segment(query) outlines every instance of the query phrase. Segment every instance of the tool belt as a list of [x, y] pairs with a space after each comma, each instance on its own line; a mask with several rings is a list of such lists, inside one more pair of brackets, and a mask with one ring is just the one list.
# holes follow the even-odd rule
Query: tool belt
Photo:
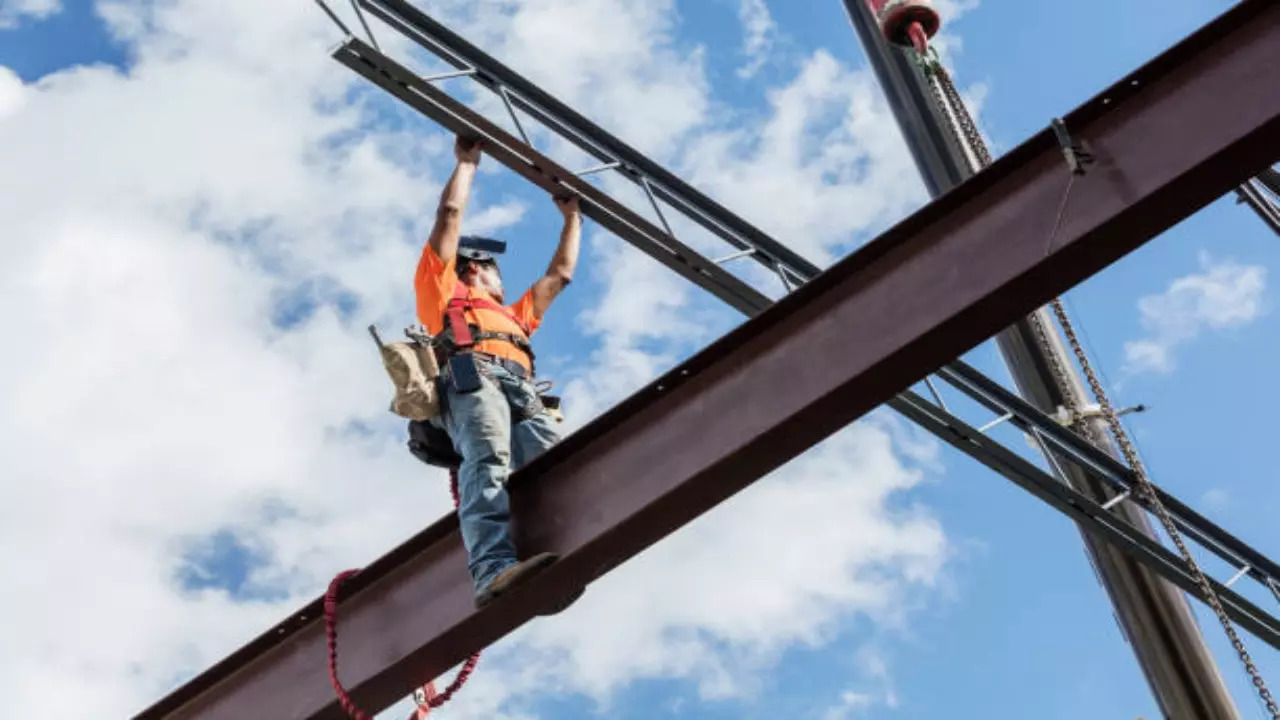
[[473, 356], [478, 360], [492, 364], [502, 368], [523, 380], [532, 382], [533, 378], [531, 371], [519, 363], [508, 358], [483, 352], [475, 351], [467, 351], [458, 354], [469, 354]]
[[[454, 448], [451, 438], [441, 423], [441, 415], [447, 411], [444, 383], [450, 381], [443, 369], [451, 355], [446, 355], [436, 345], [436, 340], [422, 332], [407, 328], [405, 333], [409, 340], [383, 344], [373, 325], [369, 330], [379, 348], [384, 367], [393, 383], [395, 393], [389, 407], [390, 411], [408, 420], [408, 448], [413, 455], [426, 464], [447, 469], [456, 469], [462, 460]], [[535, 407], [512, 408], [514, 419], [519, 420], [534, 416], [545, 409], [556, 422], [563, 422], [560, 398], [546, 393], [552, 385], [548, 382], [534, 385]], [[471, 350], [452, 353], [467, 356], [482, 373], [484, 364], [499, 366], [527, 382], [533, 382], [534, 374], [519, 363], [504, 357]]]
[[393, 382], [394, 394], [389, 406], [391, 412], [411, 420], [428, 420], [439, 415], [441, 402], [441, 389], [439, 383], [440, 369], [438, 359], [429, 339], [406, 329], [409, 341], [399, 341], [384, 344], [378, 335], [375, 327], [371, 325], [368, 329], [378, 347], [385, 370]]

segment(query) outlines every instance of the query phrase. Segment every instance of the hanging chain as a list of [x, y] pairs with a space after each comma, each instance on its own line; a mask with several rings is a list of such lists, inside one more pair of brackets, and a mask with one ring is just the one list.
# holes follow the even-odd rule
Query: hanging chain
[[[971, 171], [976, 172], [981, 166], [975, 167], [965, 149], [971, 147], [982, 147], [981, 144], [975, 146], [973, 137], [969, 134], [966, 123], [960, 122], [948, 113], [949, 101], [943, 87], [944, 83], [938, 81], [934, 78], [934, 73], [946, 74], [946, 70], [936, 56], [936, 50], [930, 47], [931, 58], [925, 64], [926, 73], [929, 78], [929, 87], [935, 103], [946, 120], [946, 128], [951, 138], [961, 150], [964, 155], [965, 163]], [[956, 126], [965, 128], [966, 137], [961, 135]], [[976, 139], [981, 143], [980, 137]]]
[[[947, 130], [963, 154], [967, 165], [975, 172], [991, 164], [992, 160], [989, 150], [963, 100], [935, 48], [930, 45], [927, 59], [914, 55], [920, 63], [929, 81], [929, 87], [939, 110], [947, 120]], [[1030, 318], [1028, 324], [1044, 356], [1051, 365], [1051, 374], [1062, 398], [1073, 398], [1075, 394], [1067, 379], [1069, 371], [1060, 360], [1060, 356], [1051, 345], [1046, 324], [1037, 314]], [[1092, 425], [1081, 423], [1075, 428], [1096, 444], [1101, 444], [1104, 440], [1096, 434]], [[974, 166], [970, 152], [976, 157], [979, 164]]]
[[[1060, 299], [1055, 299], [1052, 304], [1054, 312], [1063, 330], [1126, 460], [1138, 481], [1140, 496], [1155, 510], [1167, 532], [1190, 569], [1196, 582], [1218, 619], [1272, 717], [1280, 720], [1280, 708], [1270, 693], [1208, 579], [1195, 562], [1166, 508], [1156, 495], [1147, 475], [1146, 470], [1086, 356]], [[1079, 414], [1078, 408], [1071, 408], [1073, 415]]]
[[[1195, 561], [1168, 511], [1158, 497], [1135, 448], [1121, 422], [1086, 354], [1060, 298], [1052, 300], [1052, 309], [1081, 368], [1106, 421], [1138, 484], [1139, 496], [1156, 513], [1193, 576], [1196, 583], [1219, 621], [1273, 719], [1280, 720], [1280, 708], [1270, 692], [1208, 579]], [[954, 114], [954, 120], [965, 141], [964, 145], [976, 155], [982, 169], [992, 162], [987, 146], [950, 76], [934, 50], [930, 47], [930, 57], [921, 61], [935, 98], [943, 115]], [[1087, 435], [1092, 434], [1067, 382], [1065, 372], [1056, 372], [1055, 376], [1075, 428]], [[1046, 355], [1063, 371], [1044, 333], [1048, 329], [1037, 327], [1038, 338]], [[955, 138], [957, 132], [954, 126], [950, 129]]]

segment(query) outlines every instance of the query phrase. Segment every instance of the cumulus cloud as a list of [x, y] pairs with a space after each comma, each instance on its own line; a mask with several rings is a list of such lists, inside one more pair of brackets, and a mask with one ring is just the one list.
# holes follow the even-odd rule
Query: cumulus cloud
[[[408, 279], [450, 161], [449, 138], [328, 58], [334, 31], [315, 9], [238, 0], [102, 1], [98, 7], [114, 35], [131, 48], [129, 68], [69, 68], [28, 87], [0, 72], [0, 216], [5, 219], [0, 316], [12, 349], [0, 356], [0, 471], [4, 473], [0, 558], [31, 587], [5, 596], [0, 612], [31, 620], [13, 627], [1, 687], [16, 715], [72, 714], [91, 696], [101, 716], [129, 715], [318, 594], [335, 571], [364, 564], [450, 509], [444, 478], [403, 451], [402, 426], [384, 411], [389, 389], [363, 326], [404, 326], [413, 308]], [[889, 627], [903, 624], [913, 588], [934, 584], [947, 552], [945, 536], [927, 511], [900, 501], [924, 477], [914, 461], [926, 454], [881, 420], [868, 420], [840, 434], [596, 584], [571, 613], [533, 623], [499, 646], [457, 702], [487, 717], [529, 716], [520, 703], [548, 690], [582, 692], [602, 702], [637, 677], [690, 677], [708, 698], [740, 697], [790, 644], [822, 645], [832, 628], [854, 616]], [[519, 2], [441, 3], [445, 16], [483, 46], [805, 252], [829, 261], [918, 193], [903, 148], [869, 79], [817, 52], [756, 111], [721, 106], [706, 82], [705, 49], [677, 41], [674, 4], [598, 0]], [[687, 283], [614, 238], [593, 230], [583, 265], [599, 289], [572, 324], [579, 347], [551, 350], [581, 358], [566, 367], [579, 425], [735, 321]], [[524, 227], [525, 209], [544, 199], [488, 170], [475, 191], [469, 228]], [[211, 586], [210, 543], [225, 537], [254, 559], [234, 588]], [[775, 583], [756, 583], [760, 567], [771, 567]], [[653, 599], [649, 587], [682, 588]]]
[[21, 79], [9, 68], [0, 65], [0, 122], [6, 117], [15, 113], [21, 108], [25, 98], [25, 87]]
[[[939, 526], [920, 508], [884, 512], [890, 496], [920, 483], [921, 472], [904, 467], [885, 431], [870, 422], [841, 433], [750, 490], [740, 494], [632, 562], [625, 573], [599, 581], [574, 613], [530, 628], [520, 641], [541, 650], [574, 647], [560, 659], [567, 681], [600, 698], [626, 677], [695, 676], [705, 697], [739, 693], [750, 687], [748, 672], [776, 661], [781, 650], [795, 643], [819, 647], [851, 609], [888, 624], [903, 620], [898, 604], [905, 590], [916, 583], [929, 584], [938, 572], [945, 545]], [[808, 528], [805, 537], [796, 537], [799, 526]], [[592, 626], [609, 632], [582, 633]], [[671, 639], [681, 651], [672, 653]]]
[[1233, 260], [1215, 260], [1207, 252], [1199, 255], [1200, 272], [1190, 274], [1172, 281], [1164, 292], [1143, 297], [1137, 302], [1145, 337], [1125, 343], [1125, 372], [1130, 373], [1170, 373], [1175, 367], [1174, 351], [1197, 338], [1204, 331], [1222, 331], [1241, 327], [1260, 317], [1267, 309], [1265, 298], [1267, 271], [1263, 266], [1243, 264]]
[[922, 202], [925, 196], [900, 135], [870, 74], [843, 66], [825, 51], [818, 50], [805, 60], [792, 82], [768, 92], [769, 113], [765, 118], [707, 131], [692, 140], [684, 161], [691, 181], [819, 265], [825, 265], [867, 239], [865, 229], [885, 224]]
[[[943, 530], [924, 508], [909, 506], [886, 511], [891, 498], [923, 481], [923, 473], [904, 464], [888, 434], [877, 418], [840, 432], [786, 468], [772, 474], [592, 585], [569, 613], [536, 621], [513, 634], [503, 646], [487, 653], [484, 663], [518, 675], [499, 674], [517, 708], [546, 686], [587, 695], [604, 715], [610, 715], [613, 692], [635, 677], [693, 680], [699, 697], [707, 701], [759, 701], [761, 672], [777, 663], [782, 652], [794, 646], [821, 647], [849, 624], [902, 628], [918, 602], [910, 601], [912, 587], [932, 587], [948, 554]], [[875, 652], [858, 652], [854, 668], [880, 703], [894, 702], [886, 666]], [[495, 711], [493, 690], [457, 695], [455, 709], [464, 716], [480, 716]]]
[[822, 711], [820, 716], [822, 720], [849, 720], [866, 715], [868, 710], [880, 706], [890, 709], [898, 709], [900, 701], [891, 681], [887, 665], [879, 653], [871, 646], [864, 646], [859, 651], [855, 659], [856, 665], [863, 673], [863, 681], [841, 692], [837, 700]]
[[42, 19], [61, 11], [62, 7], [60, 0], [0, 0], [0, 29], [15, 27], [24, 16], [36, 19]]
[[777, 26], [770, 13], [765, 0], [740, 0], [738, 14], [744, 33], [742, 51], [748, 61], [737, 69], [738, 77], [748, 78], [754, 75], [767, 60], [774, 36], [777, 31]]

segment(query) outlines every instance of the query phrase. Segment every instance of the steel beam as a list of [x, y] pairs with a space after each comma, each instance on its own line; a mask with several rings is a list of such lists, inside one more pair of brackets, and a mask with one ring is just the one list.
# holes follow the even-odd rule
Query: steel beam
[[358, 0], [369, 12], [448, 63], [460, 69], [474, 68], [473, 80], [506, 98], [510, 103], [620, 174], [739, 250], [753, 249], [752, 259], [801, 282], [817, 274], [820, 268], [784, 244], [772, 238], [621, 140], [434, 19], [404, 0]]
[[1280, 172], [1278, 172], [1272, 167], [1268, 167], [1257, 175], [1257, 180], [1263, 184], [1270, 192], [1280, 199]]
[[[366, 55], [374, 65], [355, 63], [352, 56], [338, 56], [360, 74], [455, 133], [484, 138], [491, 156], [549, 192], [559, 192], [562, 180], [584, 197], [584, 213], [599, 220], [625, 240], [751, 317], [761, 312], [772, 303], [744, 282], [718, 268], [716, 261], [708, 260], [647, 221], [634, 215], [617, 201], [580, 179], [582, 172], [573, 174], [406, 68], [383, 56]], [[579, 127], [580, 116], [511, 70], [501, 66], [433, 20], [420, 14], [411, 22], [402, 19], [395, 25], [403, 29], [413, 27], [420, 44], [437, 52], [459, 54], [451, 62], [468, 68], [487, 87], [511, 88], [510, 97], [519, 100], [526, 92], [538, 97], [539, 106], [526, 101], [521, 107], [539, 107], [537, 118], [550, 119], [557, 131], [572, 132], [621, 156], [624, 162], [647, 170], [658, 167], [594, 125]], [[1057, 437], [1057, 423], [981, 375], [982, 384], [956, 384], [957, 389], [980, 403], [1010, 400], [1027, 426], [1044, 429], [1047, 437]], [[1214, 540], [1231, 535], [1189, 510], [1191, 521], [1178, 517], [1182, 526], [1191, 528], [1194, 538], [1231, 563], [1239, 557], [1225, 552]], [[1125, 475], [1100, 472], [1095, 457], [1077, 455], [1072, 470], [1125, 490]], [[686, 197], [679, 207], [694, 207], [716, 220], [716, 227], [751, 227], [722, 208], [702, 205], [697, 196]], [[684, 192], [682, 182], [663, 170], [659, 181], [644, 175], [644, 182], [668, 188], [670, 193]], [[770, 244], [758, 247], [758, 257], [775, 257], [775, 247], [786, 247], [753, 228], [749, 234], [753, 243], [761, 236]], [[800, 258], [791, 265], [806, 280], [818, 274], [818, 269]], [[944, 368], [954, 376], [976, 371], [955, 361]], [[395, 19], [374, 3], [375, 10], [384, 21]], [[1247, 574], [1259, 582], [1268, 581], [1260, 570]], [[550, 114], [554, 112], [572, 113], [568, 120]], [[890, 408], [899, 409], [897, 402], [890, 402]]]
[[[1149, 511], [1153, 510], [1137, 493], [1138, 482], [1132, 470], [1064, 425], [1042, 422], [1038, 410], [968, 364], [957, 360], [938, 371], [939, 377], [992, 412], [1008, 417], [1008, 421], [1031, 437], [1037, 437], [1062, 458], [1091, 476], [1109, 484], [1116, 494], [1129, 494], [1131, 501]], [[1200, 514], [1156, 485], [1155, 495], [1172, 517], [1180, 532], [1268, 590], [1280, 584], [1280, 565]]]
[[1280, 207], [1275, 204], [1267, 193], [1263, 191], [1261, 182], [1251, 180], [1238, 187], [1236, 191], [1238, 202], [1246, 204], [1257, 214], [1262, 221], [1276, 233], [1280, 235]]
[[[1075, 137], [1088, 143], [1098, 163], [1084, 176], [1070, 177], [1052, 131], [1040, 132], [966, 183], [910, 217], [587, 425], [512, 476], [512, 505], [520, 547], [561, 552], [562, 561], [494, 607], [475, 613], [455, 517], [444, 518], [355, 577], [340, 609], [342, 677], [359, 703], [375, 713], [532, 618], [536, 608], [593, 581], [1038, 306], [1094, 274], [1249, 177], [1280, 149], [1280, 8], [1246, 2], [1144, 68], [1136, 85], [1119, 84], [1065, 118]], [[324, 671], [325, 643], [317, 602], [144, 712], [141, 718], [342, 718]], [[335, 53], [343, 62], [370, 70], [380, 84], [393, 82], [375, 49], [351, 37]]]
[[[1204, 720], [1235, 720], [1239, 715], [1197, 625], [1189, 603], [1178, 590], [1178, 578], [1161, 577], [1161, 569], [1139, 560], [1116, 542], [1117, 537], [1092, 533], [1087, 522], [1079, 525], [1087, 555], [1112, 605], [1117, 623], [1131, 646], [1164, 717]], [[947, 190], [955, 184], [950, 176], [938, 173], [939, 158], [967, 169], [981, 170], [953, 140], [960, 138], [950, 119], [942, 117], [930, 83], [909, 58], [913, 51], [890, 47], [882, 38], [868, 0], [843, 0], [847, 10], [878, 75], [905, 138], [930, 186]], [[1085, 386], [1074, 369], [1074, 360], [1054, 329], [1054, 321], [1047, 309], [1042, 307], [998, 334], [995, 341], [1018, 390], [1041, 411], [1051, 413], [1063, 407], [1082, 406], [1090, 402]], [[1114, 495], [1113, 486], [1081, 465], [1066, 461], [1036, 436], [1052, 469], [1061, 474], [1061, 480], [1088, 497], [1126, 519], [1139, 536], [1153, 540], [1157, 537], [1147, 514], [1138, 506]], [[1120, 454], [1102, 417], [1085, 420], [1081, 433], [1118, 458]], [[875, 63], [888, 54], [897, 64]]]
[[[510, 111], [513, 106], [586, 153], [608, 162], [575, 174], [579, 177], [612, 169], [650, 193], [649, 200], [660, 197], [688, 219], [703, 226], [734, 247], [747, 247], [716, 260], [706, 260], [689, 247], [679, 247], [680, 264], [724, 265], [725, 260], [747, 257], [792, 279], [807, 281], [820, 272], [819, 268], [705, 195], [433, 18], [403, 0], [357, 0], [379, 18], [502, 99]], [[886, 93], [928, 184], [947, 190], [972, 174], [953, 133], [946, 131], [917, 65], [903, 53], [880, 43], [877, 27], [863, 0], [845, 0], [851, 16], [886, 87]], [[401, 85], [381, 83], [385, 89], [456, 132], [479, 135], [496, 143], [496, 158], [553, 192], [552, 175], [564, 175], [564, 170], [543, 171], [549, 162], [523, 140], [516, 138], [437, 91], [425, 89], [441, 74], [420, 78], [398, 66], [386, 72]], [[745, 282], [729, 275], [707, 276], [684, 272], [686, 278], [749, 316], [762, 311], [770, 303]], [[1027, 319], [997, 336], [1002, 351], [1008, 351], [1015, 377], [1049, 372], [1048, 363], [1034, 352], [1034, 333]], [[1176, 517], [1206, 547], [1238, 566], [1238, 557], [1225, 552], [1213, 539], [1230, 535], [1195, 513], [1192, 518]], [[1100, 474], [1096, 467], [1063, 458], [1054, 458], [1081, 487], [1092, 479], [1116, 486], [1117, 475]], [[619, 237], [661, 262], [671, 264], [670, 253], [652, 240], [656, 228], [640, 233], [618, 233]], [[1019, 411], [1029, 427], [1055, 430], [1058, 422], [1037, 409]], [[997, 389], [989, 392], [967, 384], [956, 388], [981, 404], [1008, 391], [986, 378]], [[1052, 411], [1063, 402], [1055, 387], [1047, 386], [1032, 394]], [[1130, 517], [1151, 537], [1150, 527], [1139, 514]], [[511, 162], [515, 156], [537, 158], [531, 165]], [[1261, 583], [1270, 581], [1251, 571], [1247, 576]], [[947, 368], [963, 373], [963, 363], [951, 363]], [[455, 116], [467, 121], [449, 123]]]
[[[1185, 591], [1200, 598], [1203, 594], [1189, 568], [1183, 560], [1119, 514], [1107, 508], [994, 441], [979, 430], [948, 415], [918, 396], [907, 396], [896, 408], [914, 422], [928, 429], [953, 446], [1014, 482], [1034, 496], [1076, 521], [1084, 531], [1107, 540], [1109, 547], [1117, 548], [1131, 558], [1138, 559]], [[1221, 582], [1210, 577], [1209, 582], [1233, 620], [1274, 648], [1280, 649], [1280, 621]]]
[[[747, 257], [780, 274], [788, 287], [819, 274], [818, 267], [697, 190], [624, 142], [405, 0], [357, 0], [362, 5], [393, 28], [502, 98], [510, 111], [513, 106], [586, 153], [606, 162], [577, 176], [611, 169], [644, 189], [652, 202], [658, 197], [738, 250], [723, 259]], [[939, 195], [973, 174], [955, 133], [947, 130], [920, 68], [906, 54], [880, 41], [878, 28], [864, 0], [844, 0], [852, 21], [869, 55], [931, 195]], [[997, 341], [1019, 385], [1050, 412], [1065, 403], [1051, 376], [1051, 363], [1036, 344], [1036, 334], [1052, 326], [1043, 310], [997, 335]], [[686, 272], [685, 277], [751, 316], [768, 305], [751, 301], [755, 293], [747, 283], [725, 276], [713, 279]], [[463, 130], [497, 138], [502, 146], [521, 145], [520, 153], [537, 153], [485, 122], [474, 122]], [[464, 112], [438, 101], [440, 93], [433, 93], [416, 107], [435, 119]], [[1066, 468], [1070, 481], [1082, 488], [1093, 480], [1111, 481], [1054, 457]], [[661, 261], [670, 263], [669, 254], [658, 252], [648, 238], [622, 233], [618, 236]], [[1041, 411], [1028, 415], [1030, 424], [1043, 427], [1055, 422]], [[1222, 531], [1211, 525], [1192, 524], [1200, 537], [1210, 538]], [[404, 89], [419, 91], [430, 79], [402, 81]], [[1152, 537], [1151, 525], [1138, 513], [1129, 518]], [[516, 167], [524, 177], [539, 177], [537, 169]], [[1111, 560], [1101, 561], [1103, 576], [1109, 576]], [[384, 88], [404, 98], [404, 93], [384, 84]], [[399, 80], [407, 76], [403, 70], [391, 72]], [[695, 251], [681, 247], [682, 259]]]
[[769, 298], [753, 288], [739, 281], [735, 276], [583, 179], [448, 95], [410, 70], [356, 38], [351, 38], [334, 53], [339, 61], [436, 122], [460, 135], [485, 140], [485, 153], [536, 185], [553, 194], [575, 193], [579, 196], [582, 213], [642, 250], [680, 275], [713, 291], [736, 309], [750, 316], [770, 303]]

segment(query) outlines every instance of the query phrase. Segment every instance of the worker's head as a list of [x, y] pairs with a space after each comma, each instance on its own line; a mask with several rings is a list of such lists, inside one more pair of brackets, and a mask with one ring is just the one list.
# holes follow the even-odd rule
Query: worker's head
[[500, 271], [495, 256], [505, 251], [505, 242], [477, 236], [463, 236], [459, 242], [458, 255], [456, 267], [460, 280], [467, 285], [484, 289], [498, 302], [503, 302], [504, 293]]
[[459, 276], [461, 281], [467, 285], [484, 289], [498, 302], [503, 302], [504, 293], [500, 271], [495, 260], [471, 260], [459, 265]]

